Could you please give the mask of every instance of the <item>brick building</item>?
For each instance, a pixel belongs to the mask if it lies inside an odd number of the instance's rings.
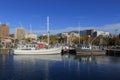
[[[0,40],[3,40],[8,38],[9,36],[9,26],[6,24],[0,24]]]

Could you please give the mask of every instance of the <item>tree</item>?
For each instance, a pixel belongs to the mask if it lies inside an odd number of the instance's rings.
[[[55,35],[51,35],[50,38],[50,44],[53,44],[58,43],[58,39],[59,40],[57,36]],[[42,42],[46,42],[47,44],[48,41],[47,36],[40,36],[39,38]]]
[[[73,42],[73,43],[78,44],[79,42],[79,38],[78,37],[74,37]]]
[[[15,39],[16,44],[18,42],[20,41],[17,39]]]
[[[51,35],[50,38],[50,44],[53,44],[58,43],[58,37],[54,35]]]

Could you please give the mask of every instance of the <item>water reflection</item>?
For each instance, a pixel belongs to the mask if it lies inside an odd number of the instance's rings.
[[[48,80],[49,76],[50,72],[49,74],[49,69],[57,62],[61,61],[61,55],[16,55],[14,56],[14,60],[15,66],[14,64],[15,70],[15,72],[17,72],[16,74],[20,73],[19,74],[20,77],[20,74],[23,79],[27,76],[29,76],[26,78],[29,78],[31,80],[35,79],[36,78],[45,79],[43,80]],[[33,79],[31,79],[31,77],[32,75],[34,77],[32,77]],[[26,74],[23,74],[24,73]]]
[[[0,49],[0,54],[8,54],[9,50],[7,49]]]
[[[89,80],[87,79],[96,80],[109,80],[120,79],[119,75],[120,73],[120,59],[119,57],[103,56],[84,56],[66,55],[62,55],[64,56],[58,55],[0,55],[0,80],[81,80]],[[110,76],[111,75],[113,76]]]

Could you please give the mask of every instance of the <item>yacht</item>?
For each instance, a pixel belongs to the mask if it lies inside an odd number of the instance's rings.
[[[47,28],[48,38],[48,42],[45,46],[45,44],[38,43],[40,44],[21,44],[17,45],[17,48],[15,49],[13,49],[13,53],[16,54],[56,54],[61,53],[62,47],[61,46],[57,47],[59,46],[55,47],[50,47],[49,42],[49,17],[47,17]],[[46,46],[48,47],[45,47]]]
[[[61,53],[62,46],[61,48],[61,46],[59,47],[45,48],[44,46],[43,48],[39,46],[38,45],[38,44],[24,44],[26,45],[21,44],[23,45],[18,45],[17,48],[13,50],[13,53],[16,54],[57,54]],[[42,45],[43,44],[41,44],[41,45]],[[39,45],[40,45],[40,44],[39,44]]]

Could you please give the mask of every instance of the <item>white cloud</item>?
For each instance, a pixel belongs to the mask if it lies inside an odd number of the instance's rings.
[[[117,29],[117,33],[120,33],[120,23],[116,24],[113,24],[101,26],[100,25],[97,29],[99,30],[106,31],[111,33],[114,34],[116,29]]]

